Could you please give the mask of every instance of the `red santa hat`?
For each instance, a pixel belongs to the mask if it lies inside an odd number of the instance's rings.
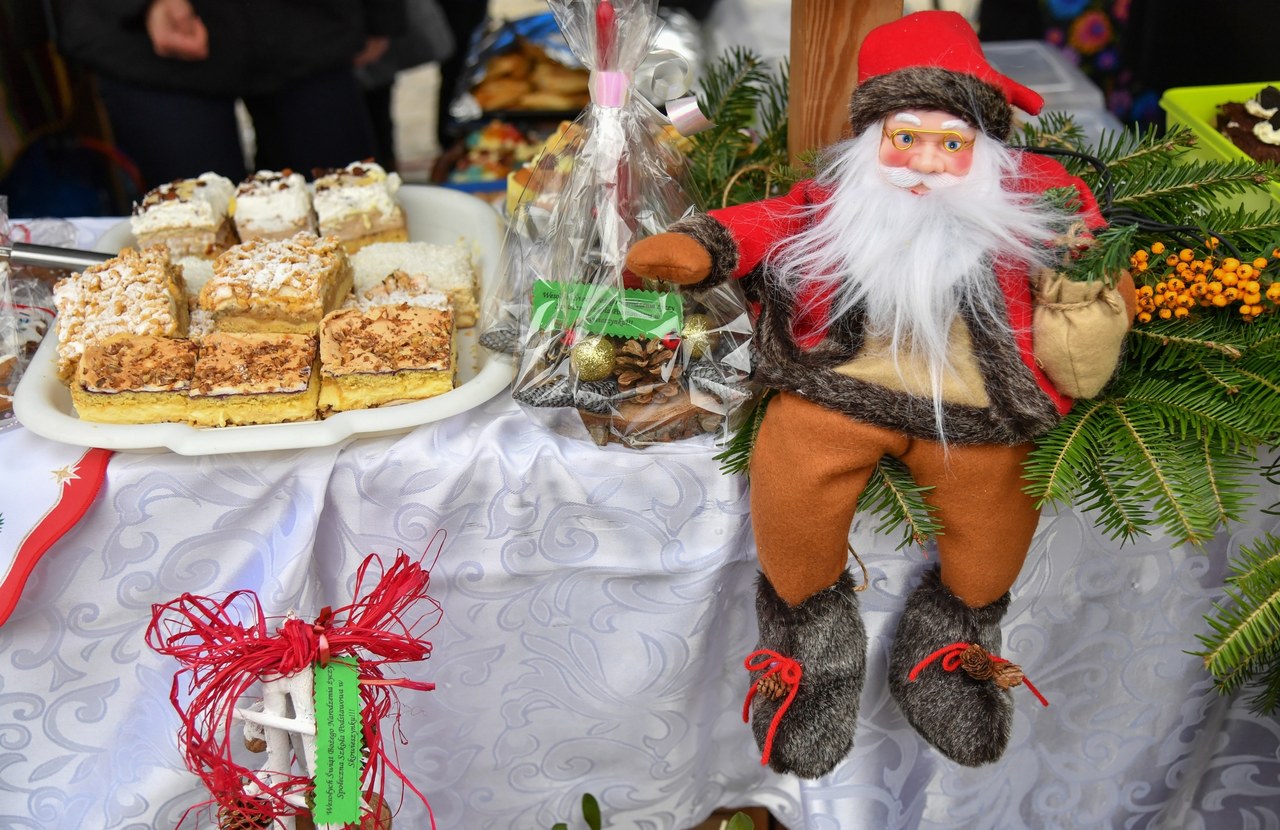
[[[995,70],[986,60],[977,36],[963,16],[952,11],[925,11],[911,14],[873,29],[865,38],[858,53],[858,85],[851,98],[850,121],[856,135],[895,110],[932,109],[954,113],[986,133],[1000,139],[1007,138],[1012,128],[1012,106],[1016,106],[1032,114],[1038,114],[1044,102],[1040,95]]]

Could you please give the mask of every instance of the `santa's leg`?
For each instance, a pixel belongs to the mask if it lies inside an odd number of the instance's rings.
[[[751,466],[751,510],[762,574],[757,587],[757,612],[761,639],[748,664],[752,669],[751,724],[764,761],[776,770],[810,778],[826,774],[847,755],[851,746],[865,670],[866,638],[852,578],[846,567],[848,533],[858,498],[888,442],[900,441],[891,433],[866,426],[793,395],[781,393],[771,401],[753,452]]]
[[[895,637],[889,669],[890,691],[913,727],[938,750],[959,764],[976,766],[998,760],[1009,742],[1014,704],[1008,687],[1010,667],[998,668],[1002,638],[999,625],[1009,606],[1009,589],[1020,571],[1040,516],[1032,499],[1023,492],[1022,465],[1031,446],[951,446],[945,456],[939,445],[916,441],[903,457],[918,484],[933,487],[927,499],[937,509],[943,530],[937,541],[940,564],[925,573],[922,581],[909,598]]]

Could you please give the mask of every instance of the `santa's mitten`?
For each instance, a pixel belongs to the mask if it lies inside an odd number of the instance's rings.
[[[889,668],[890,692],[912,726],[922,737],[950,759],[966,766],[977,766],[998,760],[1007,746],[1012,728],[1013,700],[1009,689],[1024,682],[1019,668],[998,656],[1002,638],[999,625],[1009,606],[1009,594],[981,608],[969,608],[943,585],[936,567],[925,574],[921,585],[911,594],[896,632]]]
[[[669,232],[655,235],[638,241],[629,249],[626,259],[626,268],[638,276],[662,280],[682,285],[693,285],[706,279],[712,270],[712,258],[707,249],[693,237],[683,233]]]
[[[1074,281],[1060,274],[1045,274],[1037,286],[1033,319],[1034,358],[1058,390],[1071,398],[1091,398],[1100,392],[1113,375],[1119,362],[1124,339],[1133,317],[1133,281],[1126,273],[1116,287],[1109,287],[1098,281]]]
[[[752,683],[744,710],[744,720],[749,714],[762,762],[776,771],[814,779],[831,771],[850,752],[866,666],[866,636],[851,575],[846,569],[834,585],[815,594],[793,607],[784,602],[762,575],[757,584],[757,611],[759,623],[759,645],[745,663],[752,674]]]

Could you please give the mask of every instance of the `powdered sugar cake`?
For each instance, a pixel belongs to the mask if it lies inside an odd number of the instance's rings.
[[[175,257],[187,256],[212,257],[239,241],[232,218],[235,185],[225,177],[209,172],[196,178],[180,179],[159,186],[148,192],[134,208],[130,220],[130,226],[140,248],[163,243]]]
[[[319,400],[321,413],[370,408],[433,397],[454,389],[457,359],[452,316],[447,297],[437,291],[419,295],[389,297],[396,301],[385,304],[367,301],[328,314],[320,328],[321,386]]]
[[[344,168],[315,171],[313,202],[320,234],[337,236],[349,252],[353,253],[370,244],[388,241],[406,241],[408,237],[406,217],[395,198],[401,183],[398,174],[388,173],[377,163],[367,162],[352,162]]]
[[[206,335],[201,342],[191,385],[188,410],[190,422],[195,426],[216,427],[231,425],[269,424],[315,419],[319,384],[315,369],[318,339],[312,334],[217,331]]]
[[[262,170],[250,175],[236,187],[234,221],[239,236],[242,241],[254,239],[281,240],[287,239],[301,232],[317,234],[317,224],[311,201],[311,195],[303,175],[289,170],[279,171]]]
[[[95,422],[121,424],[142,424],[187,421],[188,397],[196,363],[197,347],[192,340],[151,335],[134,335],[121,333],[88,345],[70,387],[72,401],[79,418]]]
[[[476,270],[470,247],[463,242],[447,245],[425,242],[405,242],[401,243],[376,243],[366,247],[352,256],[355,292],[370,298],[393,291],[420,293],[433,290],[445,293],[452,303],[455,325],[459,328],[467,328],[475,325],[478,315]]]
[[[175,337],[185,336],[188,325],[188,309],[182,272],[171,260],[167,248],[156,246],[141,251],[127,248],[114,257],[58,282],[54,289],[58,345],[58,376],[65,381],[70,379],[87,344],[121,333]]]
[[[324,314],[340,305],[352,287],[352,270],[344,248],[335,237],[315,237],[305,232],[284,240],[252,240],[235,246],[222,254],[214,263],[213,275],[200,291],[197,306],[212,315],[214,327],[222,331],[270,331],[314,334]]]

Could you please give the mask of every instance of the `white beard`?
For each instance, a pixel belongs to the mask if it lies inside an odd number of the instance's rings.
[[[805,300],[829,295],[831,305],[826,318],[832,321],[859,305],[865,310],[867,334],[888,339],[894,354],[929,366],[939,435],[942,423],[941,390],[944,376],[950,369],[947,351],[949,335],[962,306],[967,304],[976,312],[970,324],[1008,332],[992,270],[995,260],[1034,267],[1050,261],[1049,240],[1066,228],[1067,218],[1030,195],[1011,192],[1002,184],[1016,174],[1017,160],[1007,148],[979,133],[972,168],[965,177],[946,176],[926,182],[931,189],[919,196],[905,189],[915,183],[877,161],[882,131],[873,124],[859,137],[836,145],[816,181],[831,194],[826,202],[811,207],[812,222],[803,232],[778,244],[770,253],[771,272],[796,303],[796,316],[806,316]]]

